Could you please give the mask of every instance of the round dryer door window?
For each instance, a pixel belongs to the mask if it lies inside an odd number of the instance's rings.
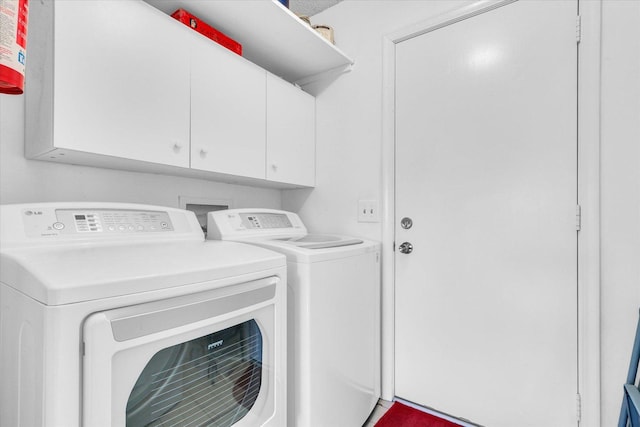
[[[250,320],[241,324],[183,343],[163,349],[154,355],[141,373],[129,396],[126,409],[127,427],[158,426],[199,426],[204,425],[220,427],[232,426],[246,415],[255,403],[262,385],[262,336],[256,321]]]

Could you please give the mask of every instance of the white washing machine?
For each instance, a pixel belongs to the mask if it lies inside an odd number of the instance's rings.
[[[207,238],[247,242],[286,254],[288,273],[289,375],[289,425],[299,427],[351,427],[362,426],[376,404],[380,394],[380,279],[379,244],[350,237],[308,234],[306,228],[298,216],[291,212],[263,209],[236,209],[208,213]]]
[[[283,255],[254,246],[228,242],[206,242],[194,213],[172,208],[125,204],[61,203],[57,204],[0,205],[0,425],[9,427],[140,426],[262,426],[279,427],[286,426],[286,263]]]

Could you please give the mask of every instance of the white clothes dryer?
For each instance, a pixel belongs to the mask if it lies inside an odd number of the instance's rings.
[[[208,213],[207,238],[247,242],[282,253],[287,256],[288,280],[289,421],[291,427],[350,427],[363,425],[378,401],[380,394],[380,252],[378,243],[345,236],[308,234],[305,226],[295,213],[265,209],[234,209]]]
[[[194,213],[177,209],[142,205],[103,203],[0,205],[0,425],[9,427],[146,426],[192,426],[281,427],[286,425],[286,263],[283,255],[254,246],[228,242],[206,242]]]

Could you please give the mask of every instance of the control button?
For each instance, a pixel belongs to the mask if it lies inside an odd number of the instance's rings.
[[[132,231],[134,230],[134,226],[133,225],[129,225],[128,228],[131,232]]]
[[[118,226],[118,229],[121,231],[123,231],[127,228],[123,225],[119,225],[121,226]]]
[[[168,223],[166,222],[161,222],[160,224],[161,228],[166,229],[164,228],[168,228]]]
[[[108,229],[109,231],[113,231],[115,230],[115,226],[109,226]]]
[[[63,223],[59,222],[55,222],[53,225],[53,228],[56,230],[61,230],[65,228],[65,225]]]

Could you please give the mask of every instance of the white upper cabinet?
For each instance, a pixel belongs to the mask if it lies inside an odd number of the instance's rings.
[[[184,50],[187,35],[177,22],[170,22],[165,15],[141,2],[92,1],[64,1],[48,2],[36,11],[37,20],[29,19],[35,33],[51,28],[53,37],[37,37],[37,46],[30,45],[30,67],[36,67],[35,52],[53,57],[53,68],[44,71],[44,81],[52,81],[53,91],[38,112],[42,115],[53,114],[52,127],[44,132],[45,141],[36,141],[33,155],[52,150],[51,156],[65,155],[65,150],[70,150],[175,166],[189,167],[189,62]],[[37,125],[41,117],[36,113],[27,119],[28,127]],[[48,140],[48,147],[41,144]]]
[[[311,186],[315,186],[315,98],[278,77],[267,74],[267,180]]]
[[[256,178],[265,179],[265,128],[266,114],[265,71],[228,50],[195,33],[191,45],[191,167],[195,169]]]
[[[352,62],[275,0],[156,1],[72,0],[40,0],[30,4],[29,60],[27,65],[25,91],[25,154],[32,159],[167,174],[278,188],[313,187],[315,180],[315,98],[288,82],[318,78],[330,71]],[[247,57],[237,55],[167,15],[182,6],[242,43]]]

